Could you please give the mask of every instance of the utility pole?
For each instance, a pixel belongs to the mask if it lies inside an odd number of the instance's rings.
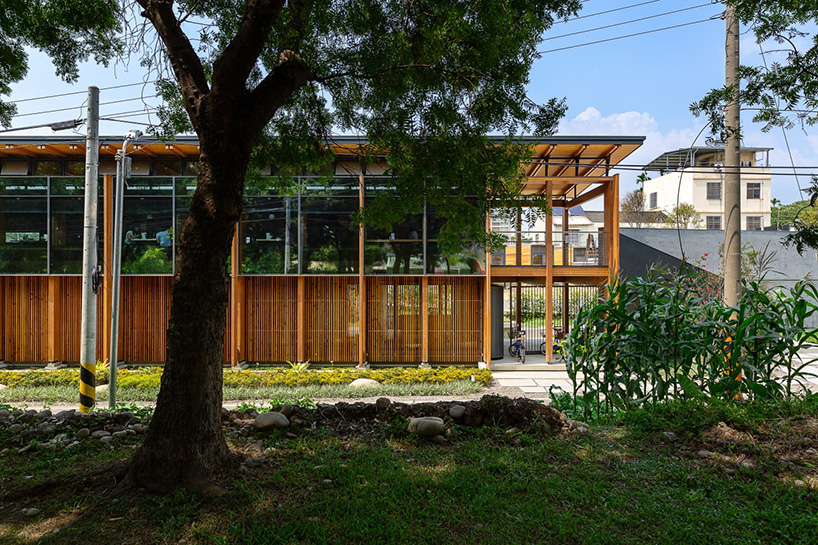
[[[85,181],[85,193],[83,235],[82,294],[81,315],[80,378],[80,391],[79,410],[84,413],[91,412],[95,403],[96,337],[97,322],[96,309],[97,246],[97,235],[99,140],[99,88],[90,85],[88,92]]]
[[[726,174],[725,179],[725,203],[724,280],[724,303],[729,306],[737,304],[740,292],[741,262],[741,210],[740,143],[740,118],[739,95],[740,82],[738,77],[739,55],[739,23],[733,7],[728,3],[726,7],[726,73],[725,84],[729,92],[726,102],[725,113],[725,150],[724,165]]]

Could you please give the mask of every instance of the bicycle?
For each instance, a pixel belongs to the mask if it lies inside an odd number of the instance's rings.
[[[552,355],[563,355],[563,346],[566,341],[566,336],[561,327],[555,327],[554,331],[552,353]],[[547,342],[543,341],[540,346],[540,351],[544,356],[546,353],[546,343]]]
[[[525,363],[526,355],[525,343],[526,334],[525,330],[519,329],[515,334],[510,334],[510,345],[508,350],[510,355],[517,358],[520,363]]]

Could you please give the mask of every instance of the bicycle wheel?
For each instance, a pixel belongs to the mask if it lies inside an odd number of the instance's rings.
[[[545,355],[546,351],[546,343],[544,342],[542,342],[539,349],[542,354]]]
[[[525,363],[526,357],[526,351],[524,346],[521,346],[520,349],[520,359],[521,363]]]
[[[514,344],[511,344],[508,349],[509,355],[512,357],[517,357],[517,353]]]

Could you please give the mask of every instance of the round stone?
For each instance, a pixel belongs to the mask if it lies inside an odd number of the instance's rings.
[[[82,439],[87,438],[90,434],[90,430],[87,428],[83,428],[77,431],[77,437],[78,439]]]
[[[418,435],[432,437],[443,433],[445,428],[443,420],[436,417],[420,417],[411,419],[408,426],[408,431]]]
[[[453,405],[449,410],[449,415],[455,419],[459,419],[463,417],[466,411],[466,407],[459,405]]]
[[[36,416],[41,419],[43,419],[50,418],[52,415],[52,411],[48,409],[47,409],[40,411]]]
[[[713,452],[706,450],[702,449],[704,450],[700,450],[697,452],[697,456],[701,458],[709,458],[713,456],[714,454]]]
[[[24,515],[28,517],[32,517],[37,516],[41,513],[40,509],[36,508],[29,508],[23,510]]]
[[[254,420],[253,425],[257,430],[265,430],[277,428],[283,428],[289,425],[289,421],[287,417],[278,412],[271,411],[269,412],[259,414]]]
[[[370,388],[374,388],[379,386],[381,384],[377,381],[372,379],[362,378],[358,378],[360,379],[356,379],[349,384],[349,387],[357,389]]]
[[[112,434],[112,437],[115,438],[122,438],[128,435],[127,431],[123,430],[121,431],[117,431]]]
[[[104,436],[99,438],[99,441],[102,443],[107,443],[113,441],[114,437],[110,435],[106,436]]]
[[[391,404],[391,400],[385,397],[381,397],[377,399],[375,403],[377,410],[382,411],[386,410]]]
[[[92,438],[101,439],[101,438],[111,436],[111,433],[105,430],[97,430],[90,434]]]

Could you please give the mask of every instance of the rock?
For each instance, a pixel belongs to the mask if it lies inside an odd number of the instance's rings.
[[[87,428],[83,428],[79,430],[78,430],[76,435],[78,439],[83,439],[87,438],[90,434],[90,430]]]
[[[444,422],[441,418],[435,417],[420,417],[411,419],[408,426],[408,431],[418,435],[432,437],[443,433],[445,428]]]
[[[374,388],[380,386],[379,382],[372,379],[360,378],[353,381],[349,384],[350,388],[360,389],[365,388]]]
[[[112,434],[112,437],[116,439],[121,438],[122,438],[128,435],[127,431],[123,430],[119,431],[117,431]]]
[[[381,397],[376,400],[375,405],[378,411],[383,411],[387,409],[391,404],[391,400],[385,397]]]
[[[108,390],[109,386],[108,384],[104,384],[102,385],[98,385],[94,388],[97,394],[105,392],[109,391]]]
[[[0,418],[9,418],[11,413],[7,410],[6,409],[2,409],[1,411],[0,409]]]
[[[704,450],[700,450],[697,452],[697,456],[701,458],[710,458],[714,456],[714,453],[710,451],[706,450],[702,449]]]
[[[36,508],[29,508],[23,510],[23,514],[28,517],[32,517],[37,516],[41,513],[40,509]]]
[[[145,426],[141,425],[143,424],[134,424],[132,430],[139,434],[141,434],[145,430]]]
[[[262,455],[258,456],[247,458],[244,463],[248,467],[252,467],[260,465],[266,462],[266,457]]]
[[[51,417],[52,415],[52,411],[48,409],[45,409],[36,414],[37,418],[42,419],[46,419]]]
[[[796,479],[793,484],[796,486],[801,487],[806,487],[806,485],[805,481],[798,479]]]
[[[42,435],[48,435],[52,433],[56,430],[56,425],[54,424],[43,422],[37,426],[37,432]]]
[[[296,406],[291,404],[286,404],[288,405],[283,405],[279,410],[278,412],[283,415],[288,419],[292,419],[291,418],[296,409]]]
[[[304,421],[300,418],[296,416],[295,416],[290,420],[291,424],[296,425],[300,425],[304,423]]]
[[[23,429],[23,426],[20,424],[11,424],[13,425],[9,426],[8,431],[13,434],[17,433]]]
[[[104,436],[99,438],[99,441],[102,443],[108,443],[112,441],[113,441],[114,437],[111,435],[107,435],[109,436]]]
[[[674,432],[670,431],[666,431],[662,433],[666,439],[670,441],[675,441],[679,438],[678,437]]]
[[[71,410],[63,410],[59,412],[54,416],[59,419],[64,419],[69,417],[73,415],[75,411],[74,409],[69,409]]]
[[[253,421],[253,426],[257,429],[262,431],[275,428],[283,428],[289,426],[289,421],[286,416],[279,412],[270,411],[268,412],[259,414]]]
[[[111,433],[105,430],[96,430],[90,434],[91,437],[96,439],[100,439],[111,435]]]
[[[453,405],[449,410],[449,415],[454,419],[459,419],[463,417],[466,411],[466,407],[459,405]]]
[[[438,444],[442,444],[447,442],[444,436],[442,435],[435,435],[432,439],[432,441]]]

